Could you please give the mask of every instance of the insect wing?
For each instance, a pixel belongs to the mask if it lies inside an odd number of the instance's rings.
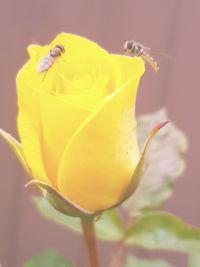
[[[172,57],[170,54],[154,49],[150,48],[152,49],[150,49],[152,53],[158,55],[163,56],[167,58],[171,58]]]

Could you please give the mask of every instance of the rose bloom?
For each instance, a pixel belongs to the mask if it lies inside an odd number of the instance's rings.
[[[94,212],[111,207],[120,201],[127,190],[140,157],[140,153],[137,141],[137,128],[135,116],[135,103],[138,85],[144,70],[144,62],[139,58],[131,58],[126,56],[110,54],[95,43],[82,37],[70,34],[61,33],[47,46],[32,45],[28,49],[30,59],[19,72],[17,78],[18,105],[19,109],[18,120],[18,127],[23,157],[22,161],[32,178],[44,182],[85,210]],[[66,51],[56,58],[51,67],[45,72],[38,72],[38,63],[57,45],[62,45]]]

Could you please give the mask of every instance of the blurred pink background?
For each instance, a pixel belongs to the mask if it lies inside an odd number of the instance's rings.
[[[200,129],[198,115],[200,111],[199,69],[200,57],[199,49],[200,45],[200,1],[196,0],[141,1],[127,0],[123,1],[109,0],[62,1],[42,0],[28,1],[24,0],[18,1],[5,0],[1,2],[0,15],[0,30],[1,34],[0,51],[0,78],[1,84],[0,97],[1,101],[0,112],[0,126],[17,137],[16,124],[17,105],[16,98],[15,77],[18,70],[27,59],[26,47],[33,42],[45,44],[52,40],[56,34],[62,31],[76,33],[87,37],[97,42],[111,52],[121,53],[123,39],[134,39],[154,49],[170,54],[171,58],[156,55],[161,71],[155,75],[149,66],[141,84],[137,104],[137,114],[154,111],[164,106],[168,109],[170,117],[187,135],[189,139],[189,151],[187,155],[187,169],[183,177],[178,180],[174,194],[170,201],[165,205],[165,209],[176,214],[187,222],[200,227],[200,215],[198,205],[200,198],[199,190],[200,186],[199,173],[199,143]],[[0,200],[0,261],[4,267],[21,267],[22,263],[33,255],[49,248],[54,248],[74,262],[75,266],[82,267],[85,261],[84,248],[82,238],[44,219],[38,214],[31,201],[31,192],[24,189],[24,185],[27,181],[27,177],[16,159],[8,147],[0,139],[0,169],[1,173]],[[172,253],[154,253],[138,252],[144,256],[163,256],[178,267],[187,267],[185,255]],[[108,254],[113,248],[112,246],[101,242],[101,254],[105,260],[103,266],[107,266]]]

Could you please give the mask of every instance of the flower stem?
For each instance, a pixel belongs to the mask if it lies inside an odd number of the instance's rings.
[[[92,218],[87,219],[83,218],[82,217],[81,222],[82,228],[85,242],[89,257],[90,265],[90,267],[100,267],[99,263],[97,245],[95,232],[94,225],[94,219]]]

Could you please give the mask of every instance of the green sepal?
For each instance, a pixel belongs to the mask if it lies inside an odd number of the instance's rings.
[[[95,213],[94,212],[90,212],[82,208],[75,203],[71,201],[71,200],[64,196],[54,188],[44,182],[43,182],[36,180],[32,180],[24,186],[27,186],[25,187],[32,185],[36,185],[40,187],[42,189],[44,196],[50,203],[54,208],[63,213],[74,217],[94,217],[99,216],[99,212]]]
[[[145,142],[142,150],[141,155],[135,170],[133,174],[132,178],[127,190],[126,191],[119,203],[118,203],[112,207],[111,208],[115,207],[121,204],[129,198],[135,191],[139,183],[143,173],[144,167],[144,163],[146,152],[151,141],[155,134],[169,122],[167,121],[165,121],[156,126],[149,134]]]
[[[184,133],[170,120],[170,124],[165,127],[154,136],[148,149],[145,156],[145,170],[143,173],[136,191],[128,200],[123,203],[123,207],[128,213],[130,217],[141,217],[142,215],[158,208],[172,195],[173,190],[177,178],[180,177],[185,169],[185,157],[188,145],[187,143],[187,139]],[[143,147],[146,137],[151,129],[161,121],[167,121],[169,118],[165,109],[162,109],[151,114],[142,115],[137,118],[138,139],[139,147]]]
[[[16,140],[12,135],[1,129],[0,130],[0,137],[7,143],[18,159],[22,165],[23,167],[30,176],[32,176],[30,168],[29,168],[25,158],[23,149],[21,143]]]

